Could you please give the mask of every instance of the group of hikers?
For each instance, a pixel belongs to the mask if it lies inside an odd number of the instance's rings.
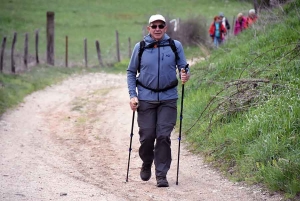
[[[225,17],[223,12],[222,12],[217,16],[215,16],[209,28],[209,33],[213,43],[216,48],[225,41],[226,37],[227,36],[230,29],[231,28],[227,18]],[[252,25],[252,24],[256,22],[258,18],[256,14],[255,9],[250,9],[248,13],[248,16],[244,16],[243,13],[238,13],[237,17],[234,24],[234,34],[235,36]]]

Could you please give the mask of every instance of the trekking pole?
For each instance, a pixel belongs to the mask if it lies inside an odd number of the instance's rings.
[[[132,145],[132,141],[133,133],[134,123],[135,115],[135,111],[133,111],[132,122],[131,130],[130,139],[129,154],[128,161],[127,174],[126,178],[126,182],[128,182],[128,176],[129,172],[130,160],[131,153],[132,147],[131,149]]]
[[[183,111],[183,107],[184,93],[184,83],[182,83],[182,90],[181,103],[180,118],[179,136],[178,139],[179,142],[178,147],[178,157],[177,168],[177,172],[176,185],[178,185],[178,181],[179,167],[180,150],[181,134],[182,124],[183,114],[182,116]],[[189,64],[187,64],[184,69],[183,72],[186,72],[187,67],[188,69]]]

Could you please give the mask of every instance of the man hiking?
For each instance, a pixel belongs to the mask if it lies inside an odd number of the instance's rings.
[[[137,123],[138,121],[140,141],[139,155],[142,161],[142,167],[140,172],[140,176],[143,181],[147,181],[152,177],[151,168],[154,161],[157,187],[168,187],[167,174],[171,164],[171,144],[170,135],[176,123],[177,115],[177,101],[178,97],[177,88],[178,82],[176,69],[178,70],[181,80],[184,84],[189,78],[189,68],[185,69],[187,64],[183,48],[180,42],[176,40],[172,40],[166,33],[167,27],[165,18],[161,14],[151,15],[147,28],[149,33],[145,36],[143,41],[136,44],[133,51],[127,70],[127,80],[130,99],[130,106],[133,111],[137,111],[138,114]]]

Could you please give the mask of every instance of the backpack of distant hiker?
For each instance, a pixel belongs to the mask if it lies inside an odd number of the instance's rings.
[[[158,47],[170,46],[175,55],[175,61],[177,66],[177,60],[179,60],[180,59],[177,51],[177,48],[173,39],[169,38],[168,41],[170,43],[162,45],[157,45],[157,42],[152,43],[146,46],[146,44],[144,40],[140,41],[140,46],[138,55],[139,59],[138,74],[140,71],[140,66],[142,55],[145,49],[149,48]]]
[[[220,38],[221,36],[221,29],[222,23],[215,23],[215,37]]]

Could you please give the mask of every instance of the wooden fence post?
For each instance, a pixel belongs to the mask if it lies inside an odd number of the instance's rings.
[[[84,42],[84,53],[85,63],[85,67],[89,66],[88,65],[87,56],[87,40],[85,37]]]
[[[66,45],[65,50],[66,50],[65,55],[65,66],[68,67],[68,36],[66,36],[65,39],[66,44],[64,45]]]
[[[120,60],[120,56],[119,41],[119,34],[117,30],[116,31],[116,43],[117,57],[117,61],[120,62],[121,58]]]
[[[35,48],[36,52],[35,50],[36,54],[36,64],[39,64],[38,47],[39,39],[39,30],[36,30],[35,33]]]
[[[27,70],[28,67],[28,33],[25,33],[24,49],[24,65]]]
[[[2,41],[1,49],[0,62],[0,73],[2,73],[4,68],[4,57],[6,42],[6,37],[4,37]]]
[[[14,32],[13,41],[12,41],[11,56],[11,69],[13,73],[16,73],[16,69],[14,57],[14,52],[15,46],[17,39],[17,34],[18,33]]]
[[[100,45],[98,40],[96,40],[96,47],[98,58],[99,63],[102,68],[104,66],[102,60],[101,56]]]
[[[130,59],[131,57],[132,52],[131,45],[131,39],[129,36],[128,41],[128,55]]]
[[[48,10],[47,15],[47,63],[50,65],[54,65],[54,35],[55,31],[54,20],[54,16],[55,16],[54,12],[49,12]]]

